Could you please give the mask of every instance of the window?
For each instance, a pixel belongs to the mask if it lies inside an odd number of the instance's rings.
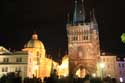
[[[83,36],[83,40],[86,40],[86,36]]]
[[[22,58],[16,58],[16,62],[22,62]]]
[[[119,62],[119,67],[121,67],[121,64]]]
[[[121,74],[119,75],[122,75],[122,71],[118,72]]]
[[[86,40],[88,40],[88,36],[86,34],[85,39]]]
[[[74,41],[78,40],[79,39],[75,36],[71,39]]]
[[[105,62],[105,58],[103,58],[103,62]]]
[[[107,57],[107,62],[109,62],[109,59]]]
[[[8,58],[4,58],[3,61],[4,62],[6,63],[10,61],[9,60]]]
[[[124,68],[124,63],[122,63],[122,68]]]
[[[2,70],[2,72],[8,72],[8,67],[3,67]]]
[[[21,67],[16,67],[15,70],[15,72],[20,72],[21,71]]]

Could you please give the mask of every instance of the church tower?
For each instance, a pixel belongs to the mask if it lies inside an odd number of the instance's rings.
[[[95,18],[94,11],[95,10],[91,10],[90,16],[90,20],[91,21],[87,22],[86,21],[85,13],[86,14],[84,7],[84,0],[75,0],[74,5],[74,10],[73,10],[74,12],[72,16],[72,20],[67,24],[67,29],[68,43],[68,47],[69,63],[69,73],[70,75],[74,75],[74,77],[79,69],[80,71],[80,77],[84,77],[87,74],[92,75],[90,74],[96,73],[97,68],[96,67],[100,53],[99,39],[98,26]]]

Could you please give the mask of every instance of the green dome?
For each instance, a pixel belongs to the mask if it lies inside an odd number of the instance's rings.
[[[25,44],[24,48],[37,48],[44,49],[44,44],[39,40],[38,39],[38,35],[37,34],[33,34],[32,37],[32,39],[28,41],[29,42]]]

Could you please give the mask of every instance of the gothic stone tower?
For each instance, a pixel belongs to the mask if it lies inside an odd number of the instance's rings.
[[[80,76],[83,77],[87,74],[91,74],[90,75],[93,73],[96,73],[96,66],[99,56],[100,56],[99,41],[98,26],[94,15],[94,11],[95,10],[91,11],[90,16],[90,21],[88,22],[84,21],[86,20],[84,6],[84,2],[83,0],[79,1],[81,0],[77,1],[75,1],[74,14],[72,16],[72,21],[67,24],[67,29],[68,43],[68,47],[69,63],[69,74],[71,75],[75,75],[76,72],[79,68],[80,70]]]

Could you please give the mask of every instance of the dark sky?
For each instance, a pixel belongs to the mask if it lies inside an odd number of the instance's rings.
[[[62,56],[65,51],[67,51],[67,44],[66,25],[66,19],[67,13],[71,13],[72,12],[73,4],[73,0],[17,0],[19,1],[13,0],[0,0],[1,6],[0,20],[1,20],[0,29],[0,45],[7,47],[5,48],[10,48],[18,50],[22,49],[24,45],[27,41],[31,39],[31,36],[35,30],[38,34],[40,39],[45,45],[46,50],[47,48],[47,53],[49,53],[54,54],[52,53],[58,54],[58,49],[60,49]],[[121,0],[117,1],[113,0],[85,0],[86,13],[87,13],[93,8],[95,9],[95,13],[99,27],[100,46],[102,51],[105,51],[120,54],[125,54],[125,45],[121,41],[120,36],[124,31],[125,33],[125,15],[124,10],[125,10],[123,2]]]

